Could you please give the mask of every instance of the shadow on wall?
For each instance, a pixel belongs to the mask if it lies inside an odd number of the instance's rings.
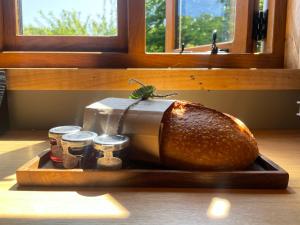
[[[229,113],[239,118],[243,121],[252,129],[295,129],[300,128],[300,120],[296,115],[298,108],[296,102],[300,97],[300,91],[176,91],[180,94],[175,98],[200,103],[223,112]],[[107,97],[120,97],[127,98],[131,92],[123,91],[66,91],[12,91],[8,93],[11,129],[48,129],[53,126],[71,124],[82,125],[84,107],[94,102]],[[170,92],[159,92],[163,94]]]

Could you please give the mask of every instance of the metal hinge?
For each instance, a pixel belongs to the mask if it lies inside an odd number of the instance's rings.
[[[264,11],[261,11],[257,12],[254,14],[253,23],[253,36],[254,40],[258,41],[262,41],[266,39],[267,35],[268,21],[268,10]]]

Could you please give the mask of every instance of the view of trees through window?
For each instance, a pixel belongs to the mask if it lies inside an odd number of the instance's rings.
[[[236,0],[177,0],[176,17],[176,41],[175,45],[178,49],[184,42],[186,48],[209,44],[212,42],[212,33],[215,29],[218,34],[218,42],[223,42],[232,41],[234,37],[235,19],[235,8]],[[166,0],[146,0],[146,17],[147,47],[147,52],[165,52],[165,34],[166,16],[165,12],[166,6]]]
[[[117,35],[117,0],[77,0],[75,5],[73,0],[45,0],[42,5],[40,0],[20,0],[19,12],[21,16],[19,31],[20,35],[68,35],[91,36],[113,36]],[[176,27],[176,45],[177,49],[184,42],[186,47],[193,47],[211,43],[213,29],[218,31],[218,42],[231,41],[234,35],[235,11],[235,4],[236,0],[177,0]],[[166,0],[146,0],[146,52],[165,52],[166,10]],[[260,0],[261,5],[264,0]]]
[[[209,44],[213,43],[212,42],[212,35],[213,31],[217,31],[217,42],[228,42],[233,40],[234,36],[236,0],[178,0],[177,9],[177,15],[176,21],[178,25],[176,27],[177,32],[176,39],[176,45],[178,49],[183,42],[186,48]]]
[[[19,18],[21,18],[19,25],[19,33],[22,35],[67,35],[71,36],[75,35],[80,36],[115,36],[118,34],[117,27],[117,0],[42,0],[44,1],[36,0],[21,0],[19,3]]]
[[[146,0],[146,51],[149,52],[164,52],[165,50],[165,34],[166,6],[166,1],[164,0]]]

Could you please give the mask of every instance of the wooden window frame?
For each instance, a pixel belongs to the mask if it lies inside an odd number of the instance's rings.
[[[253,40],[251,36],[253,16],[255,9],[255,1],[251,0],[236,0],[236,8],[235,29],[233,41],[217,43],[218,47],[225,49],[226,48],[230,50],[230,53],[246,53],[252,52],[253,47]],[[182,50],[176,49],[175,45],[176,21],[177,0],[166,0],[166,27],[165,52],[177,52]],[[187,48],[184,49],[187,51],[203,52],[211,50],[211,44],[208,44]]]
[[[3,2],[4,12],[4,29],[5,35],[3,48],[8,51],[97,51],[95,52],[104,51],[120,51],[127,52],[127,4],[126,0],[117,0],[118,7],[117,18],[118,33],[117,36],[39,36],[29,35],[31,36],[18,35],[18,7],[20,0],[4,0]]]
[[[0,43],[0,67],[5,68],[18,68],[22,67],[31,68],[41,68],[45,67],[64,68],[158,68],[228,68],[283,68],[284,60],[285,27],[287,0],[269,0],[269,21],[268,34],[265,46],[265,52],[260,54],[246,53],[236,53],[221,55],[214,55],[199,53],[186,53],[182,54],[174,53],[146,53],[145,0],[127,0],[128,4],[127,6],[128,42],[128,47],[127,52],[69,52],[63,51],[59,52],[25,51],[7,51],[6,46]],[[1,24],[1,18],[6,10],[4,7],[0,13],[0,36],[3,31],[3,24]],[[0,0],[0,8],[2,3],[7,0]],[[3,38],[6,39],[6,33]],[[281,43],[280,45],[275,43]]]

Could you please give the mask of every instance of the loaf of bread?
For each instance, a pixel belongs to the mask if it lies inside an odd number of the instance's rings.
[[[165,113],[162,120],[163,126],[161,137],[160,154],[162,163],[169,168],[197,170],[239,170],[246,169],[254,162],[258,155],[258,147],[253,135],[245,125],[239,120],[231,116],[203,106],[199,104],[195,104],[181,101],[176,101]]]

